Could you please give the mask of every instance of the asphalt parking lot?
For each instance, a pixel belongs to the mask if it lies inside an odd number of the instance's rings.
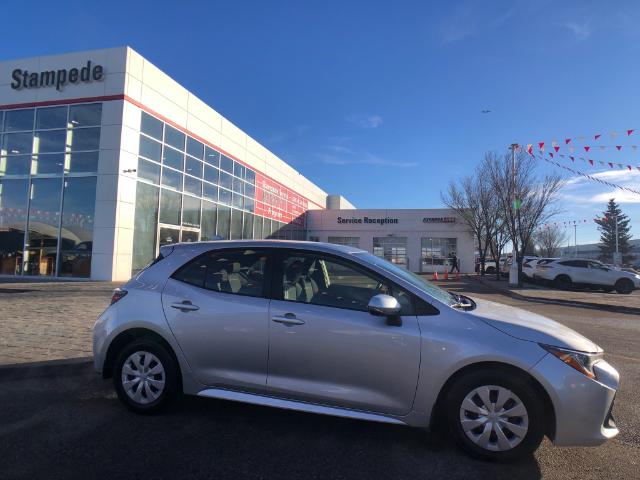
[[[40,367],[0,368],[0,478],[25,478],[252,478],[506,478],[531,479],[536,478],[579,479],[638,478],[640,451],[640,402],[636,399],[640,386],[640,315],[549,303],[544,299],[523,299],[496,292],[481,284],[464,280],[458,282],[449,281],[448,287],[474,296],[516,305],[554,318],[598,342],[607,351],[607,359],[621,372],[622,384],[614,411],[621,433],[615,440],[597,448],[555,448],[546,440],[533,457],[511,465],[496,465],[476,461],[457,451],[443,435],[414,429],[292,412],[221,401],[189,398],[161,416],[139,416],[126,411],[117,400],[109,382],[97,377],[86,363],[44,369]],[[75,297],[76,307],[87,314],[92,304],[108,301],[108,287],[84,286],[84,293]],[[28,302],[21,308],[32,309],[31,322],[46,319],[48,310],[37,302]],[[89,331],[93,318],[70,320]],[[0,309],[7,303],[18,294],[0,294]],[[55,324],[43,330],[46,339],[51,337]],[[65,287],[58,285],[51,296],[60,296]],[[41,300],[48,296],[45,288],[40,291]]]

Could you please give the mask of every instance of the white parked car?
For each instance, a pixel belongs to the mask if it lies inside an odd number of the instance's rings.
[[[602,289],[609,292],[615,289],[618,293],[629,294],[635,289],[640,289],[640,275],[610,268],[598,261],[581,259],[561,259],[548,262],[538,262],[534,272],[534,279],[551,282],[559,289],[569,289],[575,286],[582,286]]]
[[[541,262],[547,262],[547,263],[558,259],[556,258],[552,258],[530,257],[524,257],[523,264],[523,274],[526,280],[534,280],[534,276],[536,265]]]

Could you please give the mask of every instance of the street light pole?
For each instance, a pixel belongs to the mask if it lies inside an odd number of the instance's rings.
[[[574,239],[575,253],[574,255],[577,259],[578,255],[577,238],[577,225],[574,220]]]
[[[515,218],[514,222],[515,224],[515,233],[513,241],[513,250],[512,261],[509,273],[509,286],[519,286],[518,263],[518,234],[520,230],[519,225],[519,215],[516,194],[516,159],[515,154],[518,147],[517,142],[510,145],[511,152],[512,168],[511,191],[512,206],[514,210]]]

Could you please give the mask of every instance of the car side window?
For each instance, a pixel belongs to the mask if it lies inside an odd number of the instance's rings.
[[[282,264],[282,299],[285,300],[353,310],[366,311],[370,299],[377,294],[395,295],[404,310],[410,312],[412,308],[411,299],[407,293],[399,289],[395,292],[386,284],[363,270],[342,261],[320,255],[306,254],[292,254],[284,256]]]
[[[214,251],[196,258],[179,269],[171,278],[206,289],[218,292],[257,297],[264,297],[264,279],[267,260],[267,254],[263,252],[258,252],[254,250],[246,249],[247,250],[224,251]]]

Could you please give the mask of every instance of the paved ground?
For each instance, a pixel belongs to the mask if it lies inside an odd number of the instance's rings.
[[[23,368],[0,371],[0,477],[4,479],[23,478],[230,478],[343,478],[457,478],[580,479],[639,478],[640,440],[640,405],[636,397],[640,388],[640,318],[634,315],[583,308],[568,307],[510,297],[490,290],[479,282],[447,282],[449,288],[480,297],[512,304],[553,317],[594,339],[605,348],[609,361],[622,373],[623,381],[614,412],[623,434],[600,448],[555,449],[546,440],[534,457],[512,465],[494,465],[475,461],[458,452],[445,437],[418,430],[265,408],[227,402],[190,398],[162,416],[140,416],[127,412],[118,402],[109,382],[99,379],[88,364],[57,367],[43,375],[41,370]],[[111,285],[84,285],[73,288],[58,283],[56,296],[69,293],[69,297],[49,308],[35,301],[23,301],[19,312],[26,312],[31,322],[57,318],[39,334],[50,342],[57,327],[73,321],[83,333],[78,338],[85,338],[97,312],[107,303]],[[84,313],[81,320],[72,319],[73,307]],[[3,297],[0,312],[12,302]],[[40,293],[48,304],[51,300],[42,289]]]

